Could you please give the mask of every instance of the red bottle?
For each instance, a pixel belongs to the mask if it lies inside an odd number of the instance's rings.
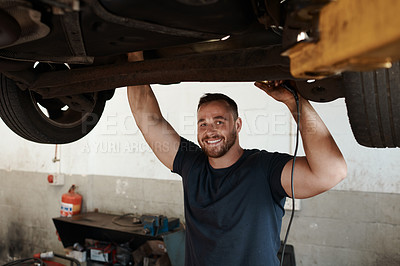
[[[82,200],[82,196],[79,194],[75,192],[76,186],[72,185],[68,192],[69,193],[65,193],[62,195],[61,208],[60,213],[62,217],[70,217],[74,215],[79,214],[81,210]]]

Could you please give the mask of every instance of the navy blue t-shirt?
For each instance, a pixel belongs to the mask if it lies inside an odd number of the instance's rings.
[[[281,185],[280,177],[284,165],[292,158],[290,155],[257,150],[245,150],[240,159],[230,167],[221,169],[214,169],[209,163],[207,157],[197,145],[181,137],[180,146],[174,161],[173,171],[183,177],[185,216],[186,223],[185,266],[239,266],[279,265],[277,255],[280,245],[280,231],[282,218],[284,214],[284,205],[286,194]]]

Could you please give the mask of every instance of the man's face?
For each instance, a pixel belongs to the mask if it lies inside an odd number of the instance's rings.
[[[231,110],[226,102],[221,100],[222,101],[214,101],[206,103],[200,106],[197,113],[198,119],[198,142],[202,149],[206,154],[208,156],[214,158],[218,158],[226,154],[235,143],[237,139],[237,135],[240,128],[237,122],[239,118],[235,121]]]

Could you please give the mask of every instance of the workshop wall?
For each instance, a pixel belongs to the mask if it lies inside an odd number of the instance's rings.
[[[13,258],[27,258],[38,252],[53,251],[62,254],[63,247],[56,234],[56,230],[51,218],[60,217],[60,207],[61,195],[66,192],[73,183],[79,185],[77,190],[83,197],[82,212],[92,211],[96,209],[101,212],[117,215],[131,213],[140,215],[148,213],[164,215],[170,217],[177,217],[183,220],[183,194],[180,181],[133,178],[125,178],[109,176],[89,176],[74,175],[68,176],[64,186],[49,186],[45,177],[42,173],[0,170],[0,229],[0,265]]]
[[[71,184],[76,184],[84,199],[83,211],[93,211],[96,207],[102,212],[118,214],[129,213],[154,213],[183,218],[183,199],[180,177],[164,167],[149,149],[132,118],[126,98],[126,89],[120,88],[107,106],[99,125],[86,137],[74,143],[58,146],[57,153],[58,162],[52,162],[55,155],[55,145],[43,145],[25,141],[13,133],[1,122],[0,127],[2,153],[0,155],[0,252],[0,263],[6,261],[11,257],[29,256],[33,253],[51,249],[61,251],[63,247],[57,239],[51,218],[59,215],[61,195],[66,192]],[[398,249],[400,245],[400,189],[399,166],[400,149],[370,149],[359,146],[353,138],[347,119],[344,101],[340,99],[326,104],[313,104],[333,134],[348,163],[348,178],[331,191],[311,199],[301,200],[301,210],[297,212],[288,242],[295,245],[297,265],[398,265],[400,261]],[[294,146],[294,126],[291,116],[283,105],[274,101],[250,83],[189,83],[177,85],[153,86],[164,115],[175,129],[186,138],[196,141],[196,108],[199,97],[205,92],[224,92],[238,102],[240,115],[244,121],[240,137],[241,145],[246,148],[258,148],[292,153]],[[47,174],[59,174],[65,176],[65,186],[52,186],[47,183]],[[286,225],[290,212],[286,214],[282,233],[286,232]]]

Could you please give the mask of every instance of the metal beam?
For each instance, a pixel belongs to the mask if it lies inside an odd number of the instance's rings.
[[[359,71],[370,70],[382,67],[390,67],[391,63],[400,59],[400,17],[399,13],[400,9],[400,0],[338,0],[325,6],[321,11],[319,21],[319,25],[320,39],[316,42],[303,42],[296,45],[283,54],[290,56],[290,65],[292,76],[299,78],[319,78],[345,71]]]
[[[129,85],[156,84],[165,84],[178,83],[184,81],[211,81],[215,82],[230,81],[251,81],[269,79],[287,79],[292,78],[289,71],[289,59],[281,56],[281,45],[264,48],[257,48],[235,51],[193,55],[170,58],[156,59],[130,63],[124,63],[116,65],[110,65],[43,73],[26,88],[37,92],[46,98],[78,94],[112,89]]]

